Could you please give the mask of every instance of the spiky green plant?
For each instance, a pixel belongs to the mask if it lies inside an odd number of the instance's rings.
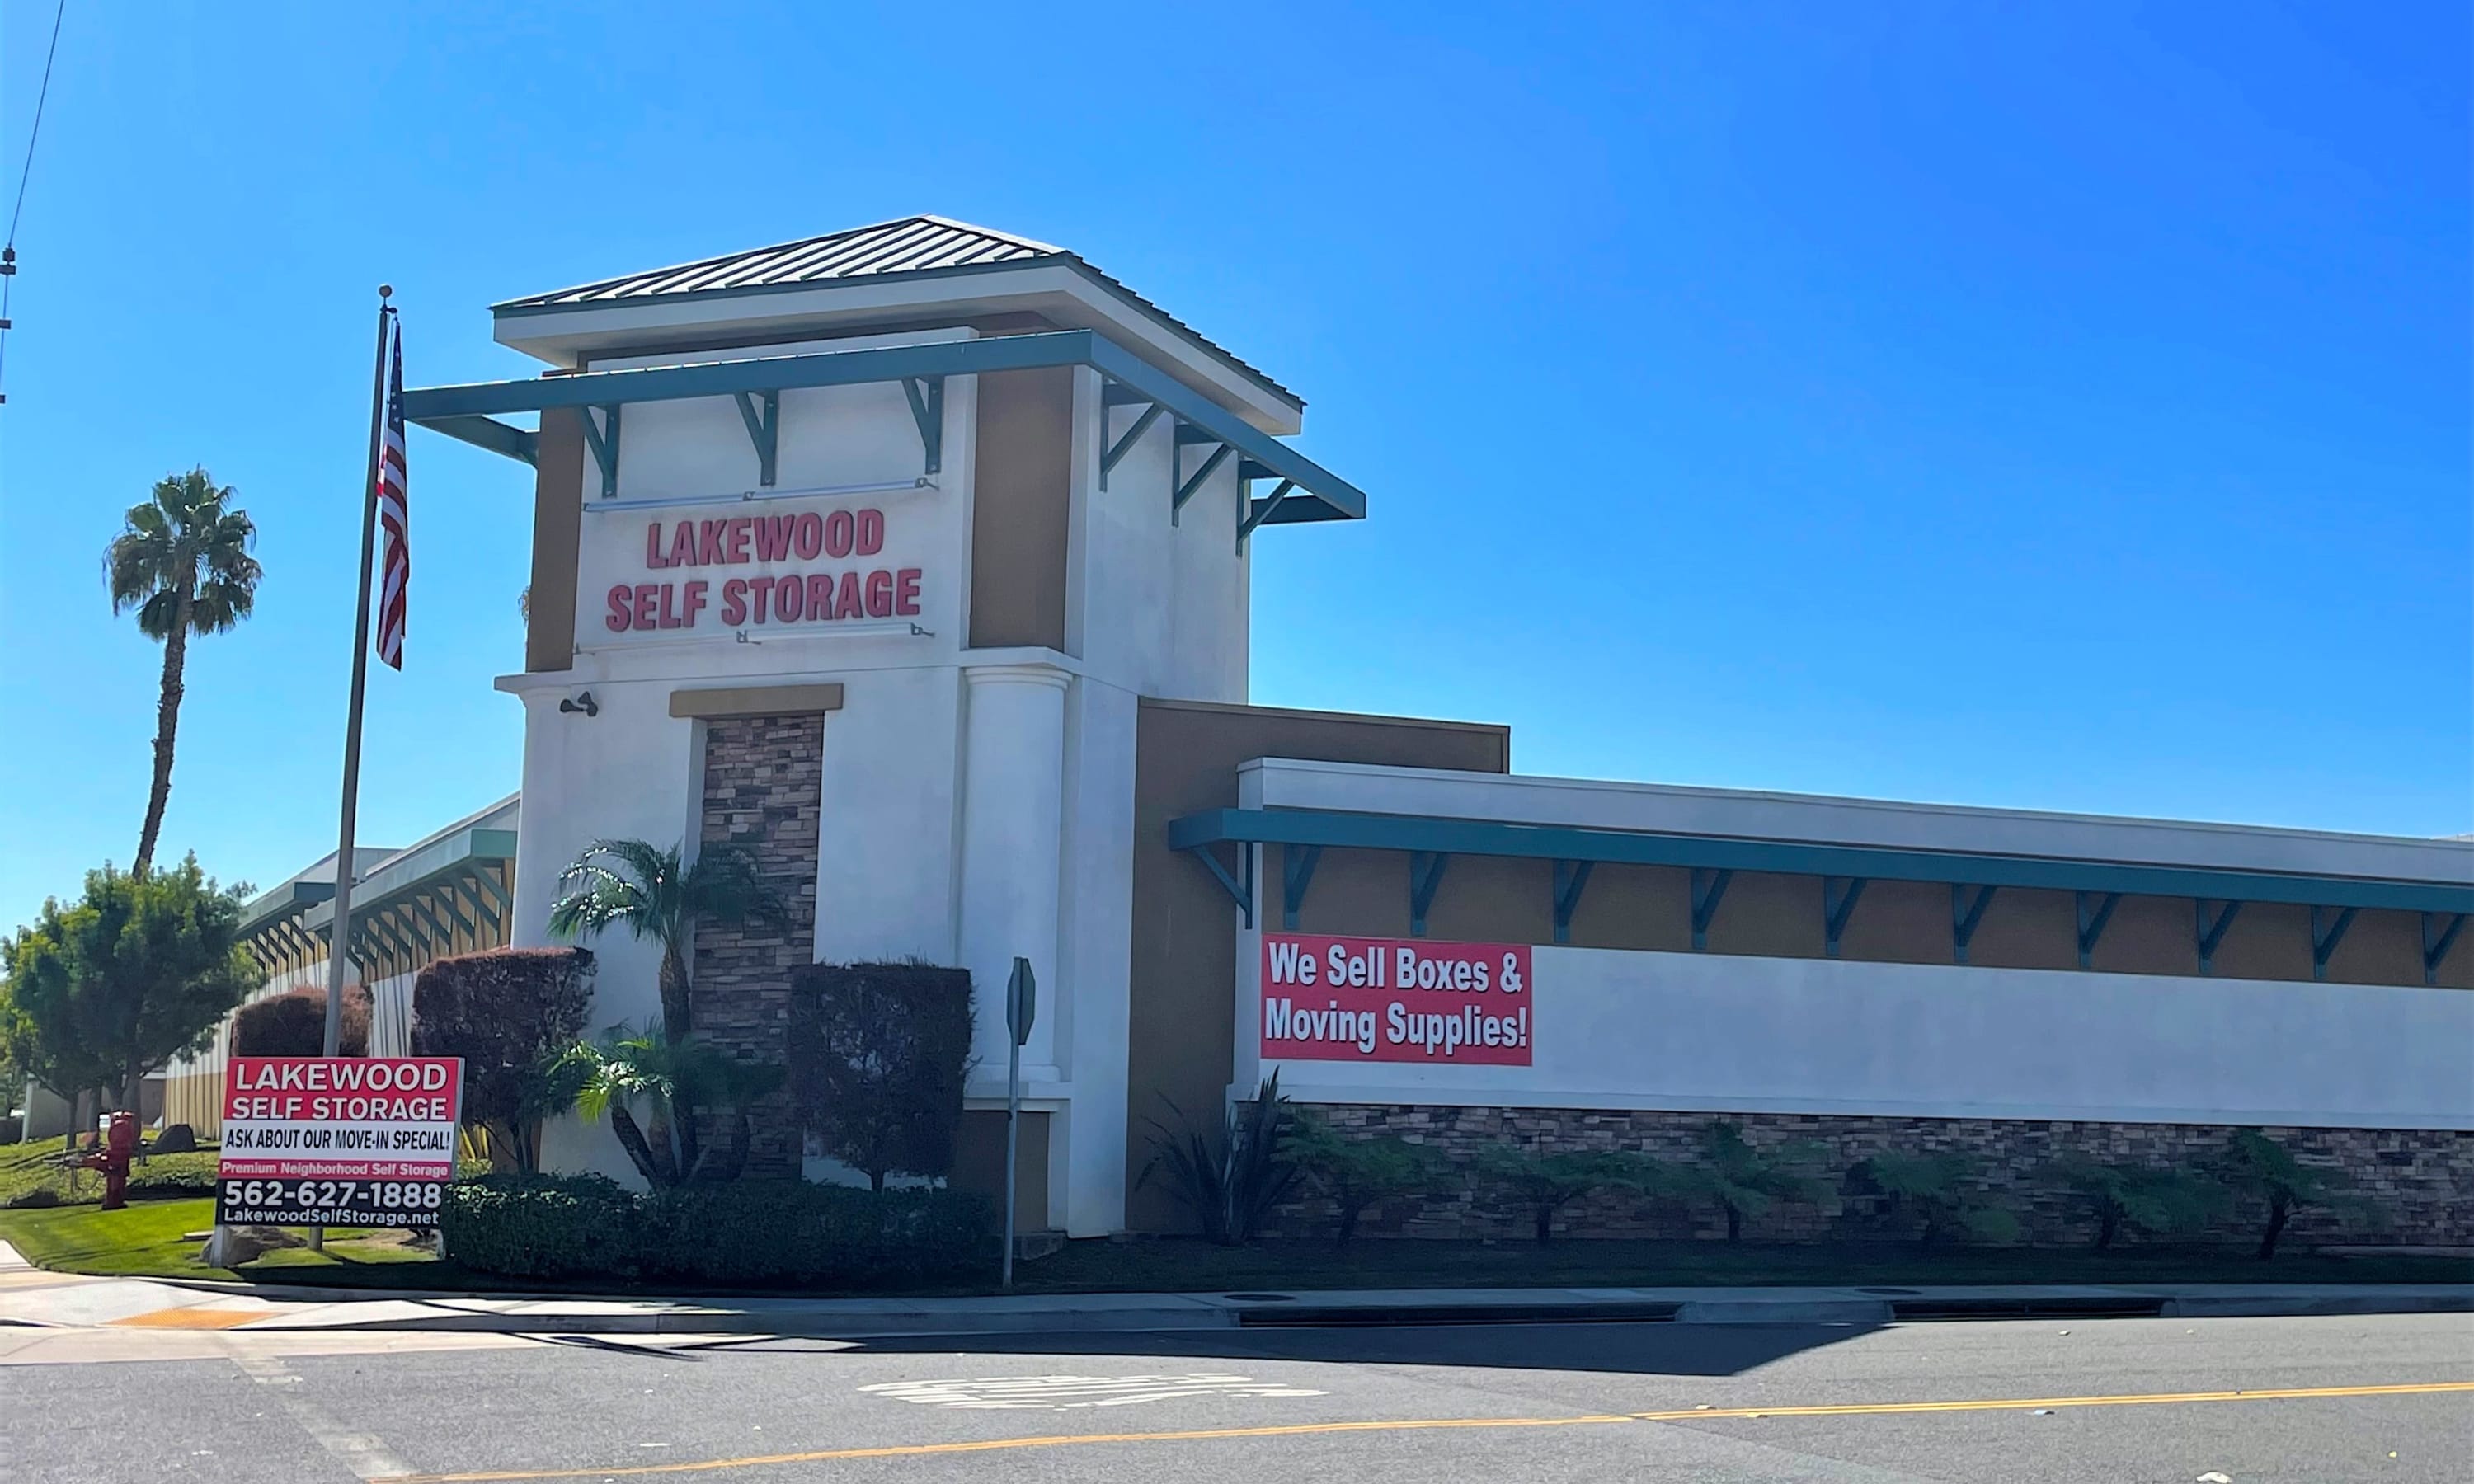
[[[624,1153],[649,1185],[659,1187],[736,1179],[744,1167],[751,1136],[750,1104],[782,1084],[782,1068],[738,1062],[711,1044],[692,1038],[675,1039],[621,1025],[597,1043],[576,1042],[550,1071],[557,1087],[573,1089],[573,1108],[590,1122],[608,1116]],[[695,1108],[726,1105],[731,1111],[732,1134],[727,1147],[719,1152],[701,1144],[695,1123]]]
[[[1222,1246],[1252,1242],[1274,1209],[1291,1195],[1300,1173],[1292,1149],[1296,1134],[1295,1110],[1279,1088],[1277,1072],[1261,1082],[1254,1101],[1225,1113],[1215,1140],[1195,1118],[1165,1098],[1176,1125],[1151,1118],[1154,1151],[1136,1180],[1140,1189],[1157,1178],[1173,1199],[1192,1214],[1205,1238]]]
[[[548,922],[552,934],[567,939],[620,927],[637,939],[658,942],[662,951],[658,982],[664,1032],[669,1041],[681,1041],[692,1032],[689,968],[697,922],[780,924],[788,919],[786,899],[761,875],[751,855],[734,844],[705,844],[692,864],[682,863],[682,847],[657,848],[644,841],[624,838],[597,840],[562,873],[561,883],[569,892],[551,905]]]

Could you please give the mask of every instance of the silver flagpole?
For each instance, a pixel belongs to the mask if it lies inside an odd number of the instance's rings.
[[[355,872],[354,838],[372,593],[372,571],[377,515],[377,477],[385,408],[391,286],[381,284],[369,451],[362,472],[364,506],[351,685],[342,781],[339,837],[324,1038],[324,1055],[334,1058],[339,1052],[343,990],[349,958],[352,894]]]

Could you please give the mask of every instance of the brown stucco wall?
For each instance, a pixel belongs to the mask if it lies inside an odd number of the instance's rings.
[[[1451,862],[1429,911],[1425,936],[1446,941],[1551,943],[1553,865],[1544,861],[1460,857]],[[1568,942],[1573,946],[1653,951],[1689,951],[1689,878],[1684,869],[1605,866],[1595,868],[1572,920]],[[1821,957],[1826,953],[1822,878],[1737,872],[1709,929],[1707,952],[1750,956]],[[1395,851],[1326,850],[1320,860],[1298,923],[1305,932],[1408,937],[1408,854]],[[1839,957],[1850,962],[1953,963],[1952,894],[1948,884],[1876,880],[1868,884],[1842,934]],[[2076,970],[2075,902],[2071,893],[2003,888],[1990,902],[1970,946],[1974,966]],[[2125,898],[2099,941],[2091,967],[2098,972],[2197,975],[2195,905],[2189,898]],[[2214,976],[2307,981],[2312,978],[2310,909],[2251,903],[2238,916],[2211,965]],[[2330,982],[2421,985],[2420,921],[2415,913],[2362,911],[2328,964]],[[2444,986],[2474,989],[2474,959],[2466,933],[2442,963],[2437,981]],[[1282,852],[1267,851],[1267,869],[1276,879]],[[1264,923],[1280,926],[1276,898]]]
[[[1150,1159],[1153,1119],[1171,1121],[1168,1104],[1215,1117],[1233,1060],[1235,918],[1229,898],[1203,867],[1168,848],[1169,821],[1187,813],[1236,804],[1236,768],[1253,757],[1272,756],[1501,773],[1509,771],[1510,730],[1493,726],[1145,699],[1138,711],[1129,1031],[1128,1170],[1138,1173]],[[1156,1188],[1130,1193],[1128,1222],[1136,1229],[1158,1230],[1175,1223],[1175,1209]],[[1391,896],[1405,900],[1405,885]]]
[[[563,671],[572,666],[575,641],[574,624],[580,540],[581,485],[586,452],[579,412],[573,409],[544,410],[536,450],[536,484],[531,574],[527,610],[526,670],[531,672]]]
[[[984,374],[978,378],[978,410],[968,645],[976,648],[1024,646],[1064,649],[1067,552],[1071,509],[1074,375],[1072,367]]]
[[[955,1188],[983,1196],[992,1210],[1002,1211],[1007,1115],[1001,1109],[965,1111],[958,1132],[955,1167],[950,1180]],[[1020,1120],[1015,1209],[1016,1227],[1019,1232],[1038,1232],[1049,1228],[1048,1204],[1050,1131],[1050,1113],[1026,1111]]]

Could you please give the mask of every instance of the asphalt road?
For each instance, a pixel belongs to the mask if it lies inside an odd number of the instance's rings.
[[[740,1484],[789,1481],[1240,1481],[1617,1480],[2008,1481],[2459,1481],[2474,1476],[2474,1315],[2367,1318],[2001,1322],[1857,1328],[1621,1325],[1240,1331],[860,1343],[737,1337],[633,1339],[0,1330],[0,1477],[11,1484],[158,1481],[656,1479]]]

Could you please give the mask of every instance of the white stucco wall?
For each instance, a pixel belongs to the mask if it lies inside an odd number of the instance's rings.
[[[1524,1067],[1260,1059],[1262,1021],[1256,983],[1258,933],[1243,934],[1236,1091],[1248,1090],[1274,1065],[1292,1097],[1322,1101],[2474,1130],[2474,995],[2457,990],[1540,947],[1533,948],[1534,1065]]]

